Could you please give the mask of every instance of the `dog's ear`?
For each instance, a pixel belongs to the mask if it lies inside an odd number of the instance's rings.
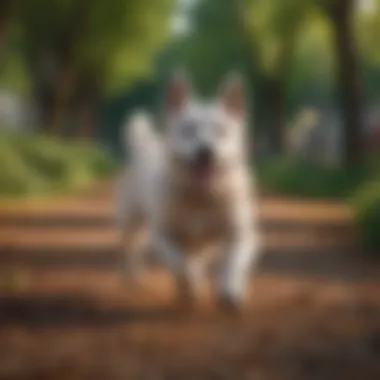
[[[188,100],[190,91],[190,87],[187,76],[183,71],[176,71],[173,75],[170,83],[167,90],[165,98],[165,108],[166,112],[170,113],[174,113],[179,111],[185,104]]]
[[[230,113],[239,118],[244,118],[246,114],[246,103],[245,94],[242,76],[239,73],[233,72],[228,74],[224,82],[221,87],[219,94],[222,106]]]

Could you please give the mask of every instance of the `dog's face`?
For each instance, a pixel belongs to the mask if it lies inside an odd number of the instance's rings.
[[[191,95],[188,83],[183,77],[175,78],[170,87],[166,101],[167,131],[166,129],[167,147],[171,158],[183,176],[192,181],[201,184],[208,183],[235,166],[241,164],[244,153],[245,103],[241,81],[235,76],[230,76],[222,87],[220,92],[214,101],[206,104],[195,101]]]

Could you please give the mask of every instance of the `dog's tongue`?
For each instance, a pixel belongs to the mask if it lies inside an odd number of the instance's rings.
[[[202,185],[207,185],[210,181],[212,177],[212,168],[208,165],[200,164],[198,164],[193,167],[193,174],[198,183]]]

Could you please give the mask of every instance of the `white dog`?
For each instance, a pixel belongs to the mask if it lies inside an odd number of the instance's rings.
[[[182,299],[192,300],[198,294],[208,260],[218,253],[222,263],[218,288],[218,295],[222,305],[232,307],[239,306],[243,300],[252,265],[258,255],[259,243],[256,222],[255,203],[246,152],[246,108],[241,79],[235,75],[229,75],[215,101],[208,104],[195,102],[185,77],[176,75],[173,80],[165,97],[165,127],[162,140],[156,134],[147,115],[139,114],[132,117],[127,126],[127,135],[131,156],[130,169],[122,187],[119,211],[124,248],[128,254],[128,267],[134,269],[148,243],[174,274]]]

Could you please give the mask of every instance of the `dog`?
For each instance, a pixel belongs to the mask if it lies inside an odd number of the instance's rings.
[[[122,183],[118,204],[121,237],[121,241],[128,258],[126,266],[129,273],[140,267],[144,251],[151,247],[174,275],[181,300],[194,301],[199,295],[209,262],[217,258],[221,261],[217,287],[217,295],[220,305],[235,309],[243,304],[252,267],[259,255],[259,240],[254,183],[248,163],[247,138],[247,110],[242,79],[237,74],[231,73],[226,78],[214,100],[208,103],[197,101],[187,78],[182,74],[175,74],[164,97],[164,131],[160,137],[154,129],[148,115],[140,112],[130,118],[125,128],[125,134],[131,155],[129,169]]]

